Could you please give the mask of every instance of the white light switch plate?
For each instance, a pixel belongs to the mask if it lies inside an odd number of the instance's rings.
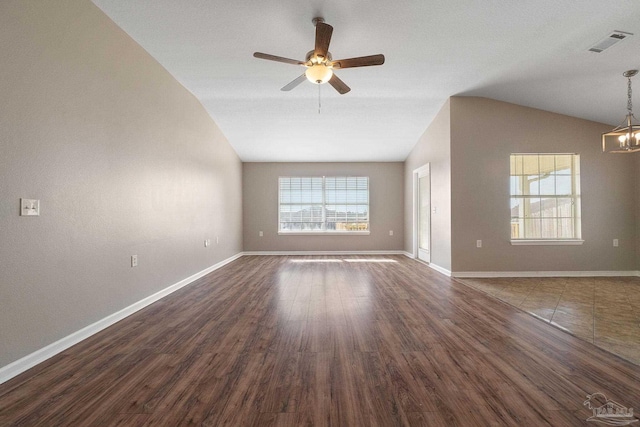
[[[39,204],[40,204],[38,199],[27,199],[21,198],[21,207],[20,216],[39,216],[40,213],[39,208]]]

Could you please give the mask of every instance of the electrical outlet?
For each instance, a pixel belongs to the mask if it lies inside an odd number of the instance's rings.
[[[40,212],[39,209],[40,205],[40,201],[37,199],[27,199],[21,198],[21,207],[20,216],[39,216]]]
[[[210,239],[205,239],[204,241],[204,245],[205,247],[209,247],[211,243]]]
[[[393,235],[393,230],[389,230],[389,236],[393,236],[394,234]]]
[[[259,237],[263,237],[263,231],[259,231]]]
[[[476,243],[476,247],[478,248],[482,248],[482,240],[477,240]]]
[[[138,259],[137,255],[132,255],[131,258],[131,267],[137,267],[138,265]]]
[[[619,240],[617,239],[613,239],[613,247],[618,247],[619,245]]]

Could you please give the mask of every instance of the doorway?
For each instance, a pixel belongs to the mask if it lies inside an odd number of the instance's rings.
[[[430,264],[431,256],[431,194],[430,171],[430,163],[414,170],[414,239],[414,257]]]

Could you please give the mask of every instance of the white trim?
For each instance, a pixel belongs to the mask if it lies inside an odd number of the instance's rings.
[[[449,270],[437,265],[432,263],[428,263],[414,256],[408,252],[404,252],[404,255],[415,260],[446,276],[451,277],[452,277],[452,272]]]
[[[418,258],[418,211],[417,201],[418,197],[418,185],[419,175],[425,172],[428,172],[430,177],[430,161],[424,165],[413,170],[412,175],[412,192],[413,196],[412,217],[412,242],[413,258]],[[431,253],[431,242],[429,242],[429,250]],[[430,218],[429,223],[431,228],[432,218]],[[432,209],[431,204],[431,199],[430,202],[430,209]]]
[[[640,271],[511,271],[493,272],[489,271],[485,272],[470,272],[453,272],[452,277],[457,278],[495,278],[504,277],[508,278],[513,277],[619,277],[640,276]]]
[[[342,235],[370,235],[370,231],[306,231],[308,232],[302,231],[278,231],[277,235],[300,235],[309,236],[313,235],[318,236],[324,236],[329,235],[333,236]]]
[[[401,250],[394,250],[390,251],[245,251],[242,255],[251,256],[287,255],[291,256],[310,255],[402,255],[415,260],[431,268],[436,271],[449,277],[453,276],[452,275],[451,271],[432,263],[427,263],[415,257],[411,253]]]
[[[244,253],[239,253],[180,281],[133,304],[79,330],[65,337],[5,366],[0,368],[0,385],[27,370],[39,364],[87,338],[125,318],[147,306],[188,285],[202,277],[241,257]]]
[[[515,239],[510,241],[511,245],[565,245],[582,245],[584,242],[584,240],[578,239],[564,239],[566,240],[558,239]]]
[[[451,271],[432,263],[426,263],[427,266],[444,275],[450,277],[452,277],[452,273]]]
[[[248,256],[258,256],[285,255],[294,256],[298,255],[302,256],[307,255],[405,255],[406,252],[399,250],[371,250],[367,251],[247,251],[243,252],[243,255]]]
[[[414,259],[447,276],[458,278],[522,277],[603,277],[626,276],[640,276],[640,271],[533,271],[511,272],[453,272],[432,263],[425,263],[415,258],[413,254],[402,250],[374,250],[372,251],[247,251],[239,253],[178,282],[125,308],[75,332],[20,359],[0,368],[0,384],[5,382],[44,361],[151,304],[188,285],[202,277],[243,256],[260,255],[402,255]]]

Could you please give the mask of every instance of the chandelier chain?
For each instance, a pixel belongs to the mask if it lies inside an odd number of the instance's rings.
[[[629,77],[628,80],[628,99],[627,108],[630,114],[632,111],[632,88],[631,77]]]

